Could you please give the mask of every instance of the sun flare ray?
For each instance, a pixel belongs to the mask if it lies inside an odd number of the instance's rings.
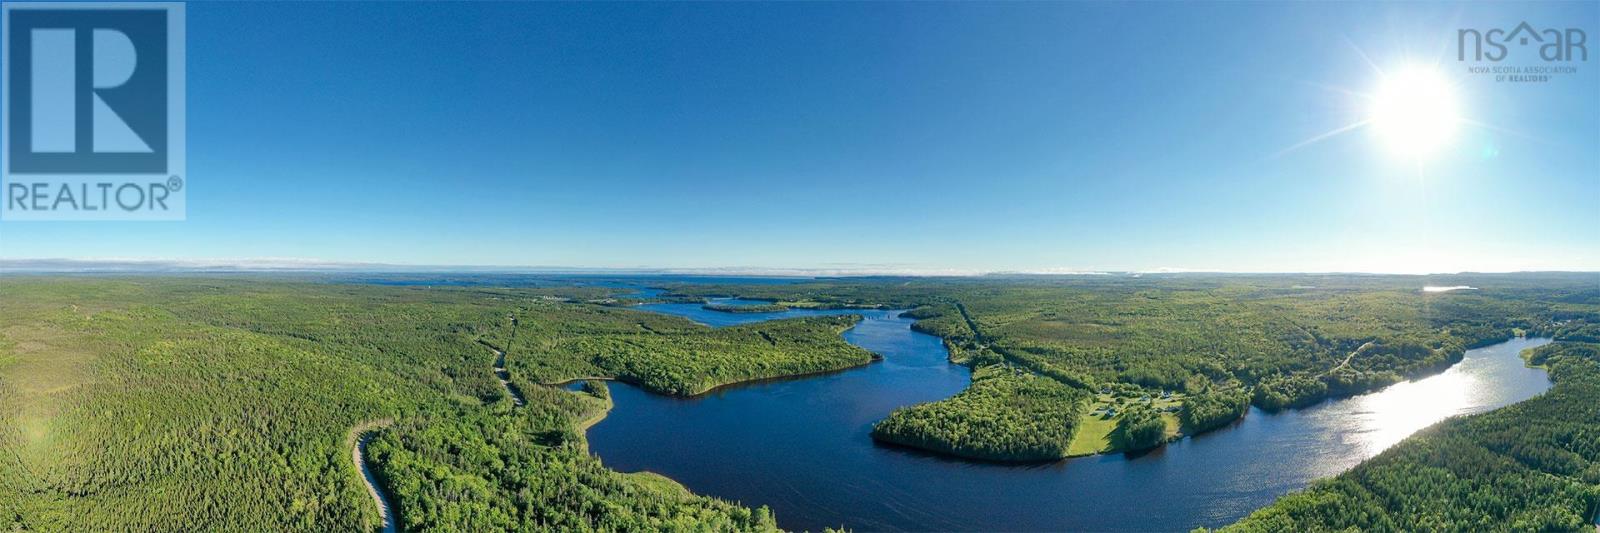
[[[1294,151],[1366,126],[1369,124],[1369,120],[1362,120],[1339,127],[1311,137],[1281,150],[1275,153],[1273,157],[1278,157]]]

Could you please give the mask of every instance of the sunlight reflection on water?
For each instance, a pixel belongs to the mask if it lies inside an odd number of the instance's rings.
[[[1517,353],[1521,348],[1542,345],[1546,340],[1519,341],[1480,349],[1440,374],[1414,381],[1398,383],[1375,393],[1354,397],[1344,402],[1331,404],[1318,418],[1325,418],[1331,423],[1342,418],[1345,428],[1342,432],[1344,444],[1361,450],[1361,458],[1372,457],[1418,431],[1449,417],[1480,412],[1527,397],[1528,393],[1548,386],[1542,370],[1526,368]]]
[[[1359,423],[1363,431],[1353,434],[1368,457],[1375,455],[1415,432],[1443,419],[1462,412],[1464,408],[1477,404],[1470,398],[1477,384],[1477,377],[1465,373],[1448,372],[1425,380],[1396,384],[1381,392],[1358,398],[1357,404]]]
[[[620,383],[611,388],[615,406],[606,419],[589,430],[589,448],[611,468],[623,471],[646,470],[663,474],[700,493],[771,508],[784,528],[817,530],[842,525],[862,530],[969,531],[1177,531],[1226,525],[1288,493],[1348,469],[1435,422],[1454,415],[1481,412],[1531,397],[1550,387],[1543,370],[1525,367],[1518,353],[1549,340],[1519,339],[1466,352],[1462,361],[1442,373],[1368,394],[1278,413],[1252,412],[1231,427],[1185,439],[1146,454],[1093,456],[1040,465],[1002,465],[962,461],[873,444],[869,429],[896,407],[950,397],[968,386],[967,369],[950,364],[940,339],[911,331],[911,321],[884,311],[795,310],[784,313],[729,313],[706,310],[699,304],[647,304],[640,309],[671,313],[718,327],[772,318],[846,313],[867,315],[867,320],[844,335],[846,340],[883,355],[882,361],[841,373],[736,387],[691,400],[657,396]]]

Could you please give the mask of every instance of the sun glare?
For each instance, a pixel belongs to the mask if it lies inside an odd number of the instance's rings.
[[[1399,156],[1421,159],[1431,155],[1451,140],[1460,121],[1454,91],[1451,85],[1436,69],[1414,67],[1385,75],[1373,97],[1368,119],[1373,131],[1384,147]]]
[[[1355,436],[1367,456],[1376,455],[1414,433],[1447,417],[1459,414],[1464,406],[1471,403],[1472,395],[1477,385],[1475,376],[1459,371],[1449,371],[1424,380],[1395,384],[1379,392],[1357,398],[1360,405],[1358,420],[1363,430]]]

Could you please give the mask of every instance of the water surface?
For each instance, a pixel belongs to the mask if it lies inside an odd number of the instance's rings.
[[[1374,393],[1274,415],[1254,410],[1232,427],[1171,444],[1148,454],[1094,456],[1041,465],[1002,465],[968,462],[873,443],[869,427],[896,407],[948,397],[962,390],[970,380],[968,369],[950,364],[940,339],[913,331],[897,311],[817,310],[739,314],[703,310],[699,304],[651,304],[639,308],[683,316],[714,326],[819,314],[862,314],[866,320],[844,334],[845,340],[884,356],[881,362],[835,374],[735,387],[690,400],[658,396],[624,384],[613,383],[614,411],[589,431],[590,447],[611,468],[623,471],[651,470],[674,478],[698,493],[772,507],[782,527],[813,530],[840,525],[862,530],[1074,530],[1171,531],[1226,524],[1317,478],[1338,474],[1421,428],[1450,415],[1481,412],[1531,397],[1551,386],[1542,370],[1525,368],[1517,353],[1549,341],[1520,339],[1468,352],[1463,362],[1441,374]]]

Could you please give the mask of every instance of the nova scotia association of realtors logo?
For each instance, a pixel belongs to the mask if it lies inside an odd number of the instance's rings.
[[[67,2],[63,3],[6,3],[0,10],[4,67],[0,70],[0,102],[3,109],[0,178],[0,221],[51,220],[184,220],[186,213],[185,166],[184,5],[172,3]]]
[[[1493,75],[1496,82],[1549,82],[1557,76],[1576,73],[1575,63],[1588,62],[1587,34],[1582,28],[1538,28],[1525,21],[1509,29],[1461,29],[1457,30],[1458,61],[1474,63],[1468,66],[1469,73],[1479,75]],[[1515,64],[1501,64],[1509,58],[1521,63]]]

